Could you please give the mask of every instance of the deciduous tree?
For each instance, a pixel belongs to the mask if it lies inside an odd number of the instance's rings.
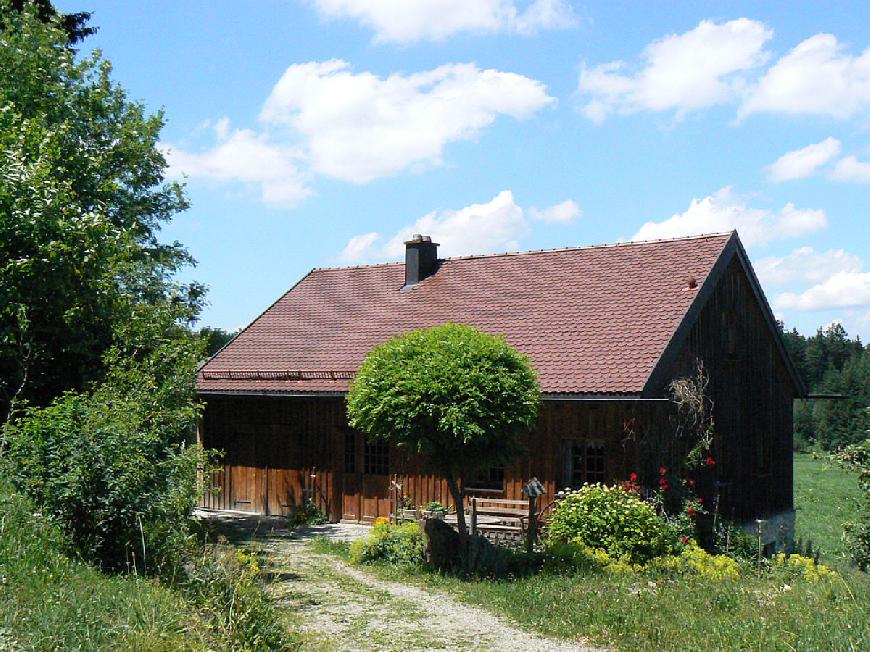
[[[131,313],[145,307],[184,306],[178,317],[183,322],[196,316],[203,292],[201,286],[174,283],[173,274],[194,261],[180,244],[160,242],[160,227],[187,206],[181,185],[164,182],[165,159],[157,147],[163,114],[150,115],[110,78],[111,65],[97,53],[83,58],[68,47],[69,37],[58,20],[40,15],[40,7],[27,3],[18,10],[11,0],[0,0],[0,218],[0,421],[18,401],[45,404],[67,389],[81,389],[104,374],[103,354],[114,345]]]
[[[469,326],[446,324],[438,327],[415,331],[396,337],[373,349],[360,368],[347,397],[350,424],[371,438],[388,441],[419,455],[431,470],[445,478],[455,503],[462,553],[467,536],[464,512],[465,481],[484,469],[516,459],[521,435],[530,431],[536,422],[540,396],[536,375],[527,358],[510,346],[503,338],[481,332]]]

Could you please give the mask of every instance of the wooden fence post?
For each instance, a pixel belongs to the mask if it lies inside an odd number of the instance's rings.
[[[472,536],[476,536],[478,532],[477,531],[477,498],[472,496],[471,501],[471,532]]]

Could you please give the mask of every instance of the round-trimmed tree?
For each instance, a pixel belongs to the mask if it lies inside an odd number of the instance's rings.
[[[536,422],[540,398],[537,376],[528,359],[500,337],[485,333],[466,325],[448,323],[441,326],[414,331],[395,337],[373,349],[362,364],[350,388],[347,400],[350,425],[362,431],[368,438],[388,441],[420,455],[430,470],[444,477],[456,505],[459,533],[463,551],[467,534],[464,510],[465,480],[490,467],[515,460],[519,450],[519,437],[533,428]]]

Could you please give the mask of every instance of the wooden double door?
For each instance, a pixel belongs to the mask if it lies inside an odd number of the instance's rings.
[[[281,427],[272,427],[264,429],[252,428],[242,431],[236,439],[232,458],[225,468],[226,480],[224,487],[229,503],[226,507],[230,509],[268,515],[285,515],[304,499],[305,471],[293,457],[291,441]]]
[[[348,429],[343,432],[342,489],[342,520],[355,521],[371,521],[381,516],[388,517],[391,510],[390,465],[390,446],[382,442],[369,443],[361,433]]]

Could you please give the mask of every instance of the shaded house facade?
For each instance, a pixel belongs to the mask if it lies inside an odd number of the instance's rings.
[[[197,377],[198,393],[206,405],[199,435],[204,446],[224,450],[224,468],[213,477],[219,492],[206,498],[203,506],[281,515],[311,497],[335,520],[367,521],[389,513],[398,494],[418,505],[434,500],[451,503],[445,481],[426,472],[419,459],[385,444],[371,443],[347,425],[344,398],[356,370],[373,346],[399,333],[453,321],[498,334],[530,358],[539,375],[543,398],[537,428],[525,438],[525,454],[514,463],[465,481],[476,494],[520,499],[522,486],[533,475],[541,480],[552,498],[558,490],[591,482],[618,482],[637,472],[643,484],[654,485],[658,468],[681,453],[668,387],[672,380],[690,375],[700,359],[708,375],[715,425],[713,456],[716,461],[698,480],[704,495],[717,498],[721,514],[745,523],[764,516],[771,534],[787,532],[792,520],[792,401],[805,392],[782,344],[777,325],[736,232],[668,240],[459,258],[437,259],[437,245],[420,236],[406,243],[406,262],[311,271],[203,366]]]

